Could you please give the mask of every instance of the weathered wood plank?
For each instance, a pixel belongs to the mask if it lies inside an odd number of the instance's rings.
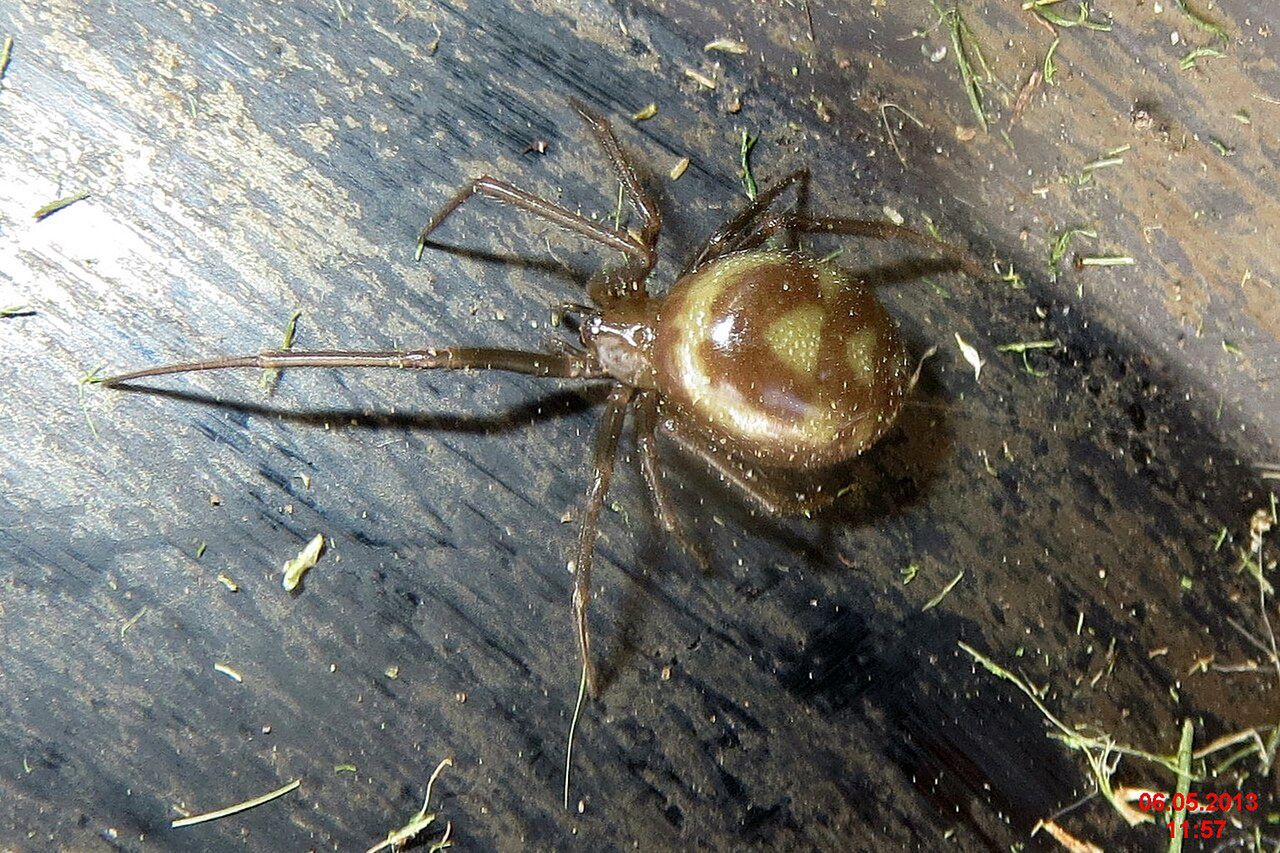
[[[960,639],[1025,672],[1067,720],[1101,724],[1121,741],[1168,753],[1184,716],[1197,721],[1197,743],[1276,720],[1275,674],[1195,671],[1197,661],[1261,660],[1226,620],[1259,630],[1255,585],[1236,570],[1250,512],[1268,501],[1253,462],[1275,456],[1277,355],[1274,107],[1265,75],[1277,56],[1260,14],[1238,1],[1211,12],[1237,35],[1226,58],[1184,73],[1167,35],[1209,44],[1175,9],[1115,8],[1112,33],[1062,32],[1059,85],[1036,96],[1003,142],[1009,106],[990,132],[960,143],[954,129],[972,125],[952,59],[929,60],[946,42],[926,2],[854,9],[817,2],[805,6],[459,4],[153,4],[65,3],[0,8],[0,27],[18,37],[0,99],[0,304],[29,304],[35,315],[0,320],[4,491],[0,495],[0,710],[0,839],[13,846],[227,849],[358,848],[408,819],[438,758],[457,759],[438,785],[440,810],[464,849],[666,848],[920,848],[1005,849],[1091,787],[1081,762],[1046,737],[1040,713],[956,649]],[[914,352],[941,344],[903,424],[861,465],[857,490],[820,522],[762,520],[688,464],[673,462],[683,511],[720,559],[707,575],[660,542],[628,465],[604,524],[595,622],[612,683],[580,726],[574,789],[585,810],[560,809],[564,741],[577,680],[565,566],[599,394],[512,377],[289,373],[269,397],[251,373],[174,380],[153,396],[77,388],[82,373],[274,345],[291,310],[302,308],[299,346],[365,348],[456,342],[537,345],[551,330],[546,305],[578,296],[581,276],[603,260],[564,235],[501,208],[470,206],[445,236],[525,265],[434,252],[413,264],[413,238],[430,211],[467,177],[490,171],[600,216],[611,216],[617,189],[563,100],[573,93],[616,116],[625,143],[648,164],[669,220],[662,277],[740,200],[736,152],[741,129],[762,134],[753,163],[761,181],[810,163],[817,209],[875,215],[884,206],[1016,264],[1027,289],[948,278],[882,289]],[[981,3],[965,13],[1012,97],[1052,39],[1015,4]],[[1132,253],[1135,267],[1046,277],[1047,240],[1065,226],[1096,226],[1099,253]],[[1159,829],[1130,830],[1097,801],[1065,823],[1108,848],[1162,847]],[[171,831],[171,818],[232,803],[301,776],[304,786],[285,800],[216,824]],[[335,543],[295,597],[279,588],[279,566],[318,531]],[[900,249],[851,246],[841,261],[887,283],[904,276]],[[1050,375],[1037,379],[995,345],[1041,338],[1063,343],[1032,361]],[[1124,166],[1100,170],[1086,187],[1058,180],[1125,143]],[[1171,788],[1170,775],[1126,759],[1119,780]],[[30,214],[47,201],[86,189],[90,197],[36,224]],[[989,359],[978,382],[953,345],[957,331]],[[888,111],[905,170],[886,139],[879,102],[910,110],[923,129]],[[702,51],[718,35],[746,41],[745,57]],[[1275,810],[1275,775],[1244,782]],[[959,570],[966,576],[936,609],[920,610]],[[691,67],[720,81],[711,93],[684,76]],[[661,110],[645,123],[625,118],[652,100]],[[677,183],[664,176],[681,156],[692,164]],[[1225,159],[1205,143],[1213,134],[1236,149]],[[237,684],[212,670],[220,661],[243,675]],[[1135,100],[1154,120],[1132,121]]]

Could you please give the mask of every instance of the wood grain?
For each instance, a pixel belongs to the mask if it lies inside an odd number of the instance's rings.
[[[1010,849],[1041,820],[1093,789],[1082,760],[1046,736],[1040,712],[956,648],[962,640],[1028,677],[1061,715],[1158,754],[1174,751],[1183,717],[1195,720],[1197,746],[1246,727],[1276,725],[1276,675],[1226,619],[1260,632],[1255,584],[1237,569],[1250,514],[1269,500],[1254,462],[1276,459],[1278,342],[1274,103],[1275,23],[1241,0],[1211,10],[1236,36],[1226,56],[1184,73],[1177,59],[1208,38],[1174,8],[1112,3],[1112,32],[1061,31],[1058,76],[1008,129],[1012,100],[1053,39],[1015,4],[972,3],[963,10],[1006,88],[991,84],[992,131],[958,142],[973,123],[947,43],[929,4],[498,3],[117,3],[61,0],[0,8],[0,27],[17,39],[0,91],[0,305],[25,304],[35,313],[1,320],[0,519],[0,846],[17,849],[364,849],[410,818],[440,757],[456,758],[437,785],[437,808],[462,849]],[[599,393],[521,377],[293,371],[268,396],[253,372],[169,379],[148,395],[77,385],[86,372],[276,346],[289,312],[301,308],[300,348],[379,348],[453,343],[536,346],[552,334],[547,305],[580,297],[582,278],[609,258],[505,208],[471,204],[441,236],[474,252],[413,254],[416,230],[457,185],[487,171],[599,217],[612,216],[617,188],[564,99],[573,94],[611,114],[660,197],[668,225],[658,283],[669,282],[695,243],[740,203],[739,133],[760,133],[752,168],[762,183],[806,163],[815,169],[814,209],[873,216],[886,207],[1018,268],[1026,287],[931,275],[909,249],[850,244],[840,262],[878,283],[914,354],[940,344],[902,424],[860,464],[845,502],[818,521],[763,519],[673,452],[671,478],[690,526],[718,557],[705,574],[657,535],[631,465],[623,465],[602,529],[594,624],[611,684],[580,725],[572,809],[561,809],[562,758],[578,678],[566,569]],[[1062,823],[1108,849],[1164,849],[1160,827],[1129,829],[1097,798]],[[1134,255],[1135,267],[1045,273],[1052,235],[1074,225],[1099,231],[1081,251]],[[253,797],[299,777],[303,786],[285,799],[219,822],[173,831],[170,820]],[[333,544],[293,597],[280,588],[280,566],[321,531]],[[1172,773],[1126,758],[1116,781],[1172,790]],[[1277,806],[1275,774],[1244,780],[1268,805],[1231,832],[1243,839]],[[1047,338],[1062,346],[1031,356],[1043,379],[996,345]],[[1083,164],[1125,144],[1124,163],[1077,182]],[[988,359],[978,382],[953,343],[957,332]],[[85,190],[89,197],[37,223],[31,214],[48,201]],[[744,56],[703,51],[718,36],[748,43]],[[1220,665],[1259,660],[1257,672],[1199,671],[1210,656]],[[964,578],[935,609],[920,608],[961,570]],[[653,100],[660,112],[643,123],[626,118]],[[692,164],[676,183],[665,175],[682,156]],[[717,80],[712,92],[688,78],[688,68]]]

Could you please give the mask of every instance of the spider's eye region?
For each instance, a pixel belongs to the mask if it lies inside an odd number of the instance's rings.
[[[907,356],[894,323],[870,290],[833,265],[784,252],[765,250],[727,255],[678,281],[660,315],[655,355],[660,389],[709,435],[725,439],[764,462],[791,467],[837,462],[858,454],[881,436],[896,417],[908,380]]]
[[[654,388],[652,356],[654,337],[652,317],[643,311],[633,313],[621,312],[606,316],[594,315],[582,327],[581,337],[584,345],[593,352],[603,369],[616,379],[639,388]]]

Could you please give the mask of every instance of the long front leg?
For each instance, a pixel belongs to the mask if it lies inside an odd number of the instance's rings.
[[[101,384],[111,386],[154,376],[234,368],[257,368],[261,369],[370,367],[404,369],[491,369],[543,377],[592,379],[607,376],[590,358],[569,352],[549,354],[497,348],[445,347],[400,351],[268,351],[250,355],[232,356],[146,368],[102,379]]]
[[[641,241],[651,252],[645,268],[646,273],[656,260],[655,246],[662,224],[660,211],[654,199],[644,187],[633,164],[619,143],[608,120],[575,98],[570,98],[569,103],[587,125],[610,161],[619,179],[625,188],[631,203],[642,220]]]
[[[574,570],[573,608],[587,688],[593,698],[598,696],[597,678],[591,658],[588,622],[588,605],[590,594],[591,570],[601,510],[611,482],[619,440],[624,424],[626,411],[634,392],[630,386],[615,384],[608,397],[595,444],[592,473],[582,517]]]
[[[624,253],[643,262],[648,262],[653,253],[652,247],[642,245],[625,232],[594,222],[559,205],[506,182],[485,175],[475,179],[459,190],[429,221],[419,234],[415,259],[420,259],[430,235],[466,201],[478,195],[511,205],[592,240]]]

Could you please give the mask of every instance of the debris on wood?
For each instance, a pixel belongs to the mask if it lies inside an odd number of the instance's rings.
[[[965,571],[961,570],[941,591],[927,602],[922,608],[922,612],[928,611],[939,605],[954,588],[961,581],[965,575]]]
[[[281,346],[281,350],[289,350],[293,345],[296,334],[298,320],[304,314],[300,309],[293,312],[286,324]],[[260,387],[269,393],[273,390],[274,384],[280,372],[277,368],[267,368],[262,371],[260,382]]]
[[[974,70],[970,52],[987,73],[988,79],[992,76],[974,35],[963,19],[955,5],[945,12],[936,0],[930,0],[948,30],[965,91],[972,110],[984,132],[988,129],[988,121],[984,110],[982,84]]]
[[[754,202],[757,196],[757,185],[751,170],[749,159],[752,150],[758,140],[758,136],[751,135],[744,128],[741,132],[739,156],[740,166],[739,175],[742,180],[745,193],[749,200]]]
[[[1227,56],[1224,52],[1215,48],[1209,47],[1199,47],[1191,50],[1182,57],[1179,62],[1180,69],[1186,71],[1198,68],[1197,63],[1199,59],[1220,58]]]
[[[36,221],[41,221],[53,214],[64,209],[73,204],[89,197],[90,193],[87,190],[79,193],[61,198],[51,202],[43,206],[36,210],[33,216]]]
[[[321,533],[312,538],[297,556],[284,564],[282,584],[284,589],[291,592],[295,590],[301,582],[304,574],[316,565],[325,547],[325,536]]]
[[[1013,684],[1029,699],[1054,730],[1048,736],[1083,754],[1093,774],[1098,790],[1108,801],[1119,815],[1131,826],[1154,820],[1150,813],[1133,807],[1132,802],[1137,798],[1133,789],[1112,786],[1112,780],[1121,758],[1128,755],[1168,769],[1177,776],[1181,787],[1183,777],[1190,775],[1191,742],[1194,734],[1189,720],[1184,724],[1180,748],[1173,758],[1120,744],[1107,732],[1096,726],[1070,726],[1051,712],[1043,700],[1047,688],[1037,690],[1024,678],[1004,668],[962,641],[956,644],[990,673]],[[1234,741],[1205,748],[1196,754],[1198,758],[1231,745]],[[1157,650],[1153,656],[1168,650]],[[1087,734],[1092,729],[1098,734]]]
[[[123,624],[120,630],[120,635],[122,642],[124,639],[126,634],[145,614],[148,608],[144,605],[138,613]]]
[[[1100,169],[1121,166],[1125,161],[1122,155],[1131,149],[1131,145],[1126,144],[1110,150],[1104,156],[1091,161],[1082,166],[1080,176],[1076,182],[1080,184],[1085,184],[1091,179],[1094,172]]]
[[[585,659],[581,669],[580,683],[575,707],[568,734],[565,763],[563,802],[565,810],[569,810],[569,803],[573,747],[577,726],[585,699],[586,693],[588,671]]]
[[[981,357],[976,348],[964,340],[957,331],[954,336],[963,358],[972,366],[975,372],[975,382],[979,381],[981,370],[985,362]]]
[[[104,365],[99,365],[86,373],[78,379],[78,401],[83,414],[94,438],[100,440],[100,435],[91,416],[87,402],[84,396],[84,388],[88,385],[94,385],[102,383],[105,377],[100,375]]]
[[[447,757],[441,761],[429,779],[422,808],[403,826],[389,833],[385,840],[369,848],[365,853],[374,853],[386,849],[398,852],[402,850],[437,819],[437,814],[428,812],[432,787],[438,777],[446,766],[453,766],[453,759]],[[447,824],[443,837],[428,847],[428,853],[435,853],[453,845],[449,838],[451,831],[451,824]]]
[[[899,147],[887,115],[887,108],[895,109],[920,128],[924,129],[924,124],[914,115],[896,103],[882,101],[879,105],[879,112],[889,142],[901,164],[906,168],[907,162]]]
[[[1177,755],[1177,778],[1176,789],[1172,801],[1183,805],[1182,809],[1174,809],[1171,815],[1172,826],[1184,825],[1187,817],[1187,797],[1192,776],[1191,768],[1194,728],[1191,718],[1186,718],[1183,722],[1179,749]],[[1182,833],[1174,832],[1168,848],[1169,853],[1182,853]]]
[[[1224,48],[1230,44],[1230,35],[1226,29],[1199,14],[1190,7],[1187,0],[1173,0],[1179,9],[1190,18],[1197,28],[1220,39]]]
[[[996,346],[997,351],[1003,353],[1016,353],[1021,355],[1026,373],[1039,378],[1046,376],[1047,372],[1037,370],[1030,365],[1027,355],[1028,352],[1034,350],[1046,350],[1055,348],[1061,345],[1057,339],[1043,340],[1016,342]]]
[[[6,72],[10,63],[14,41],[13,35],[7,35],[2,45],[0,45],[0,81],[3,81]]]
[[[1021,7],[1025,11],[1031,11],[1042,20],[1054,26],[1062,28],[1070,28],[1081,27],[1087,29],[1106,32],[1112,30],[1110,22],[1094,20],[1091,16],[1091,12],[1086,2],[1079,0],[1075,18],[1068,18],[1058,13],[1053,7],[1064,0],[1025,0]]]
[[[1042,65],[1044,82],[1051,85],[1055,84],[1055,79],[1057,71],[1057,67],[1054,61],[1054,55],[1060,43],[1060,38],[1055,38],[1048,49],[1044,58]]]
[[[234,669],[228,665],[221,663],[215,663],[213,669],[238,683],[243,683],[243,677]]]
[[[1229,145],[1217,137],[1209,136],[1207,139],[1208,144],[1219,154],[1224,157],[1230,157],[1235,155],[1236,151],[1234,147]]]
[[[1031,73],[1016,97],[1009,122],[1009,128],[1016,124],[1038,90],[1045,77],[1044,68],[1035,68]]]
[[[1048,267],[1049,274],[1056,279],[1061,262],[1065,258],[1071,243],[1075,237],[1080,236],[1096,240],[1098,235],[1094,229],[1084,228],[1070,228],[1057,236],[1051,244]]]
[[[715,90],[717,86],[717,82],[712,78],[698,71],[691,69],[685,69],[684,74],[700,86],[710,90]]]
[[[717,51],[740,55],[747,53],[748,47],[744,42],[726,38],[718,38],[704,45],[704,51],[708,52]]]
[[[215,820],[257,807],[287,794],[298,788],[302,779],[298,779],[274,791],[252,799],[218,810],[195,816],[174,820],[171,824],[171,828],[179,828]]]
[[[1116,255],[1110,256],[1077,256],[1076,261],[1076,266],[1081,268],[1090,266],[1097,267],[1128,266],[1136,265],[1136,261],[1132,256]]]
[[[1070,834],[1053,820],[1049,820],[1038,824],[1031,834],[1035,834],[1037,829],[1043,829],[1070,853],[1104,853],[1102,848],[1092,843],[1081,840]]]

